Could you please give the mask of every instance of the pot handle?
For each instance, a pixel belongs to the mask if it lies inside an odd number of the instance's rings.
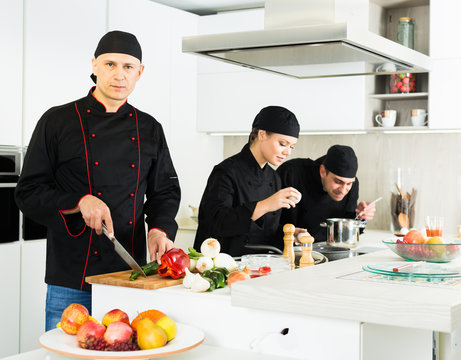
[[[366,221],[362,222],[359,222],[361,223],[357,226],[360,228],[365,228],[367,223],[366,222]]]
[[[321,225],[319,226],[323,227],[327,227],[328,226],[326,222],[323,222],[319,224]]]

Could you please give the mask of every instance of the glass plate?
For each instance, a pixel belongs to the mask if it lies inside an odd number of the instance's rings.
[[[461,277],[461,267],[447,264],[442,264],[422,262],[409,262],[404,261],[400,262],[389,262],[373,264],[362,267],[365,271],[377,274],[390,276],[411,278],[415,277],[419,278],[434,279],[448,278]],[[397,268],[397,271],[393,270]]]
[[[92,359],[144,359],[158,357],[175,354],[189,350],[201,344],[204,340],[205,336],[203,331],[197,328],[184,324],[176,323],[177,327],[177,334],[175,338],[162,347],[154,349],[133,351],[99,351],[80,348],[77,343],[76,335],[70,335],[65,333],[62,329],[58,328],[48,331],[39,337],[39,342],[41,346],[50,351],[69,356]]]

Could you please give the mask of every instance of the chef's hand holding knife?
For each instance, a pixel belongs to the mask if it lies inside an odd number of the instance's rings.
[[[104,222],[106,226],[109,236],[114,236],[114,230],[110,210],[104,202],[98,198],[92,195],[87,195],[81,198],[76,208],[62,213],[64,214],[81,213],[86,225],[94,229],[99,236],[103,233],[102,224]],[[169,239],[163,231],[154,228],[149,231],[148,236],[148,245],[151,261],[156,259],[160,264],[160,258],[165,252],[174,247],[173,242]]]

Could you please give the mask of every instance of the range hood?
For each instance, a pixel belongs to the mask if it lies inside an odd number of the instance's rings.
[[[368,0],[265,0],[265,21],[264,30],[183,37],[182,51],[246,67],[301,79],[310,78],[361,75],[378,75],[407,72],[430,72],[430,57],[371,32],[356,19],[359,7],[368,21],[369,7]]]

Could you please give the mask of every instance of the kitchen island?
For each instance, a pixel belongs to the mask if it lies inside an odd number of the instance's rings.
[[[149,309],[159,309],[179,322],[201,328],[206,334],[204,343],[197,348],[184,353],[178,359],[195,359],[194,354],[205,350],[234,352],[237,358],[248,359],[273,358],[390,360],[395,359],[461,359],[459,351],[461,322],[461,289],[454,285],[446,286],[434,283],[410,283],[406,281],[376,280],[362,271],[362,266],[380,262],[402,260],[380,243],[383,238],[390,237],[389,233],[369,232],[367,237],[361,237],[360,249],[378,250],[365,255],[348,258],[311,267],[284,272],[233,284],[232,292],[228,287],[208,293],[194,293],[180,285],[154,290],[149,290],[97,284],[93,284],[93,316],[99,319],[110,309],[119,308],[127,312],[131,318],[139,312]],[[33,358],[13,358],[19,360],[27,360]]]

